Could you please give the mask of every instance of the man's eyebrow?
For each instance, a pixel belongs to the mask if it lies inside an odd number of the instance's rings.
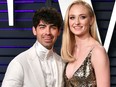
[[[57,26],[54,24],[50,24],[50,26]]]
[[[40,24],[37,26],[46,26],[46,24]]]

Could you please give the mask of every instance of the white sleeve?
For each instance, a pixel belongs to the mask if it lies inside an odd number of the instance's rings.
[[[21,65],[18,61],[14,59],[14,60],[11,61],[8,67],[3,80],[2,85],[1,87],[23,87],[23,69]]]

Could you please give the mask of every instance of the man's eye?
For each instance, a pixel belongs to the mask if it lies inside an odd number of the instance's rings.
[[[46,28],[43,26],[38,27],[41,29],[42,29]]]
[[[52,29],[57,29],[57,27],[56,26],[52,26]]]

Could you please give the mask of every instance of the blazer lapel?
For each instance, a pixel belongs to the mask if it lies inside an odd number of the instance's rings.
[[[59,61],[59,58],[56,58],[56,56],[54,56],[55,60],[55,63],[57,67],[55,68],[53,69],[55,69],[55,73],[56,83],[56,87],[62,87],[61,84],[62,86],[63,76],[64,65],[62,61]]]
[[[59,79],[58,75],[59,77],[58,68],[58,63],[56,59],[54,61],[54,69],[55,75],[54,75],[56,79],[56,86],[54,87],[60,87],[58,86],[59,84]],[[56,67],[55,68],[55,66],[56,66]]]
[[[37,85],[37,87],[45,87],[45,81],[42,70],[40,63],[40,62],[36,53],[35,48],[33,45],[33,49],[31,49],[29,53],[29,57],[30,57],[28,61],[31,68],[36,79]]]

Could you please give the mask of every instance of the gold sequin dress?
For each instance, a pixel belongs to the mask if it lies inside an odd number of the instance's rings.
[[[64,87],[97,87],[96,83],[96,79],[93,67],[92,68],[91,58],[91,54],[92,50],[91,50],[82,64],[74,74],[72,78],[70,79],[67,78],[65,72],[64,75]]]

